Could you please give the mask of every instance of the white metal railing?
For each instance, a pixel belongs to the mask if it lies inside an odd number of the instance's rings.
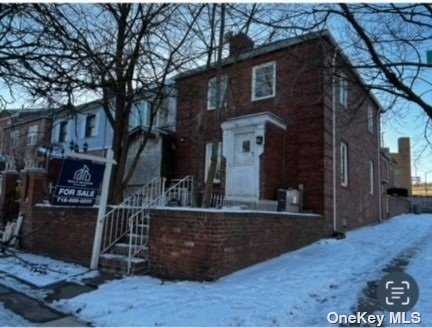
[[[166,178],[156,178],[118,205],[111,206],[111,210],[107,212],[104,218],[104,230],[101,254],[108,252],[115,244],[125,237],[128,236],[128,252],[127,273],[130,274],[131,265],[133,258],[147,247],[148,242],[150,217],[149,212],[151,207],[158,206],[173,205],[173,201],[177,206],[191,206],[193,191],[193,179],[190,175],[180,180],[174,180],[169,188],[165,190]]]
[[[156,177],[139,190],[127,198],[121,203],[117,205],[111,206],[111,209],[105,214],[104,221],[104,228],[101,252],[102,254],[109,250],[111,247],[127,234],[129,228],[127,223],[127,219],[132,216],[143,208],[148,206],[148,204],[152,204],[155,199],[159,199],[160,195],[165,193],[164,192],[166,178],[160,177]]]
[[[210,204],[210,207],[217,208],[222,208],[224,205],[224,194],[220,193],[212,193]]]
[[[128,250],[127,272],[129,275],[133,258],[147,247],[149,238],[150,220],[149,210],[153,206],[170,204],[169,203],[174,200],[179,200],[182,202],[181,206],[190,206],[191,204],[193,188],[193,179],[190,175],[182,179],[174,181],[175,183],[166,190],[166,191],[128,218],[129,245]]]
[[[175,183],[167,189],[164,202],[164,205],[177,206],[182,206],[180,207],[188,206],[192,206],[193,184],[193,179],[190,175],[180,180],[173,180],[172,183]]]

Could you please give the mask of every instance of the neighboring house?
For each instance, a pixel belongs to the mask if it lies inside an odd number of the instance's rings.
[[[203,190],[210,159],[211,142],[218,140],[223,148],[213,189],[225,193],[225,199],[243,200],[258,204],[276,200],[278,189],[303,189],[304,210],[322,214],[327,221],[328,231],[339,231],[375,221],[380,217],[381,198],[379,173],[380,161],[380,105],[364,86],[360,78],[328,32],[320,32],[276,42],[254,48],[253,41],[242,33],[230,38],[230,56],[222,61],[221,76],[221,94],[225,94],[223,118],[215,108],[216,96],[215,89],[216,67],[194,69],[177,76],[178,108],[177,114],[176,177],[192,175],[196,178],[198,192]]]
[[[63,149],[65,154],[75,151],[84,151],[99,156],[105,156],[106,150],[112,148],[113,136],[113,129],[109,122],[100,100],[96,100],[76,107],[73,113],[65,108],[55,114],[51,143]],[[169,84],[166,89],[166,96],[165,100],[153,119],[152,132],[147,136],[148,140],[144,150],[141,154],[135,170],[129,182],[126,194],[141,186],[155,177],[171,177],[172,165],[171,157],[172,147],[172,135],[175,130],[175,121],[176,105],[175,92]],[[153,109],[150,101],[143,98],[134,102],[129,121],[129,131],[132,141],[130,146],[126,165],[128,169],[137,154],[139,132],[148,130]]]
[[[44,166],[43,159],[38,155],[37,151],[40,146],[50,144],[52,124],[52,110],[48,109],[24,109],[20,110],[11,110],[9,114],[3,117],[2,122],[3,126],[1,140],[1,152],[9,161],[14,162],[16,169],[20,170],[27,166]]]
[[[62,149],[65,154],[75,151],[84,151],[99,156],[105,156],[105,150],[111,147],[113,134],[103,109],[100,101],[94,101],[76,107],[73,112],[67,108],[63,108],[57,111],[54,116],[51,143]]]
[[[412,193],[412,185],[411,162],[411,154],[410,137],[403,137],[398,139],[398,152],[389,154],[398,164],[398,169],[395,176],[395,186],[407,189],[409,195],[413,194]]]
[[[8,160],[6,152],[7,149],[6,144],[7,140],[6,131],[6,127],[10,124],[11,120],[11,116],[13,112],[9,110],[2,110],[0,113],[0,171],[2,171],[6,168],[6,164]]]
[[[389,148],[381,148],[381,183],[383,186],[383,190],[384,194],[388,188],[402,188],[397,179],[400,175],[400,168],[398,163],[393,156],[389,153]]]

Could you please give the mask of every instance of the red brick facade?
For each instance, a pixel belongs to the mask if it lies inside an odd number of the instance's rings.
[[[201,211],[194,209],[167,209],[151,209],[151,216],[149,243],[149,273],[162,278],[176,279],[213,280],[240,269],[304,246],[328,235],[327,223],[321,216],[315,215],[244,211],[240,212],[226,212],[217,210]],[[40,204],[45,198],[46,173],[41,170],[26,172],[26,192],[22,197],[21,208],[24,218],[22,232],[22,245],[25,250],[67,260],[89,265],[93,245],[97,212],[96,208],[57,207]],[[391,198],[391,215],[401,214],[409,211],[409,202],[399,198]]]
[[[160,210],[151,211],[150,248],[150,272],[156,276],[174,279],[213,280],[240,269],[306,245],[323,237],[325,233],[324,220],[319,216],[311,216],[288,214],[249,213],[235,212],[231,213],[216,211],[211,212]]]
[[[336,107],[336,170],[337,178],[336,187],[338,230],[346,229],[372,222],[379,218],[379,186],[378,179],[379,155],[378,142],[380,118],[377,105],[343,59],[339,55],[334,76],[346,75],[349,85],[348,107],[344,108],[337,102],[339,87],[337,81],[333,90],[331,64],[335,49],[327,37],[323,37],[300,42],[290,47],[285,47],[270,51],[258,51],[255,55],[232,62],[222,67],[222,74],[228,76],[229,92],[223,121],[233,117],[269,111],[282,119],[287,125],[286,131],[279,131],[267,124],[265,151],[261,159],[261,181],[260,198],[275,199],[277,188],[298,188],[299,184],[304,185],[304,201],[305,209],[325,216],[329,232],[333,227],[333,99]],[[216,75],[214,68],[180,76],[177,80],[178,88],[178,99],[176,161],[176,177],[192,175],[198,180],[197,190],[203,189],[205,143],[220,138],[219,112],[207,110],[207,90],[208,80]],[[276,62],[276,97],[256,101],[251,100],[252,67],[272,61]],[[340,141],[347,143],[349,150],[349,185],[341,188],[340,173]],[[369,193],[369,161],[374,165],[374,194]],[[368,109],[371,105],[374,115],[374,133],[368,131]]]

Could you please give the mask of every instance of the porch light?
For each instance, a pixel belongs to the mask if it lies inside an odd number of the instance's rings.
[[[89,147],[87,142],[86,141],[83,145],[83,151],[86,152],[88,151],[88,147]]]

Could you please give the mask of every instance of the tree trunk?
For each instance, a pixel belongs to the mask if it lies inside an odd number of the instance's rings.
[[[216,81],[216,108],[215,110],[219,112],[218,127],[217,139],[212,142],[212,146],[210,166],[208,170],[207,178],[204,189],[202,206],[207,208],[211,206],[211,201],[213,190],[213,185],[217,167],[218,153],[218,145],[222,135],[220,126],[224,117],[223,112],[223,106],[225,102],[226,94],[226,91],[222,100],[221,98],[221,79],[222,57],[223,44],[224,40],[225,18],[225,4],[221,4],[221,22],[219,34],[218,48],[217,61],[217,65],[216,72],[217,70]]]

